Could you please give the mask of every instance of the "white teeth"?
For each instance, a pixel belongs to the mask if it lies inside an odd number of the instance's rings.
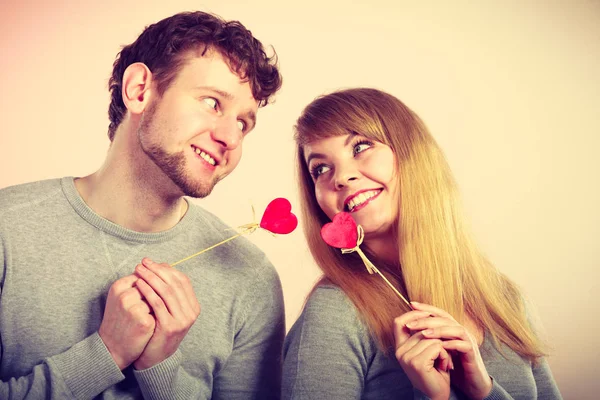
[[[194,147],[195,152],[199,155],[206,161],[210,164],[214,166],[216,163],[216,161],[211,156],[200,149],[196,147]]]
[[[350,212],[351,211],[356,207],[362,204],[366,201],[375,196],[381,191],[379,190],[376,190],[372,191],[364,192],[356,196],[350,200],[347,205],[347,206]]]

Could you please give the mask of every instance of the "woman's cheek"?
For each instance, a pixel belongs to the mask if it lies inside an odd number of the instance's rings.
[[[326,195],[324,195],[317,187],[316,192],[316,199],[319,206],[324,213],[331,219],[335,216],[336,212],[328,200]]]

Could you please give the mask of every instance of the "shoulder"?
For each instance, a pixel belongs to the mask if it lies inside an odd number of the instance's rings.
[[[344,292],[338,286],[331,284],[319,284],[308,297],[303,314],[312,317],[326,316],[329,314],[334,314],[339,318],[345,319],[349,321],[358,321],[358,313],[354,305]]]
[[[340,288],[330,285],[320,285],[313,290],[301,315],[291,328],[284,343],[284,399],[291,393],[317,396],[327,392],[334,398],[355,398],[357,393],[361,392],[370,366],[377,354],[377,349],[353,304]]]
[[[62,191],[61,184],[61,179],[46,180],[20,184],[0,189],[0,214],[25,207],[37,204],[52,196],[56,195]]]
[[[333,337],[344,337],[347,342],[365,343],[370,341],[367,328],[359,316],[357,309],[351,301],[339,287],[329,284],[321,284],[315,288],[308,298],[302,313],[290,331],[290,341],[295,334],[305,339],[312,337],[323,337],[329,340]]]

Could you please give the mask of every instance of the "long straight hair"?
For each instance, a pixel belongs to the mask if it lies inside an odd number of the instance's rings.
[[[389,240],[397,240],[398,263],[390,264],[378,259],[376,254],[368,254],[369,258],[406,298],[442,308],[463,324],[467,316],[488,333],[494,342],[502,342],[521,355],[533,361],[543,355],[542,345],[529,324],[521,294],[517,286],[495,268],[478,249],[465,224],[456,184],[443,153],[419,117],[394,96],[375,89],[359,88],[339,91],[317,98],[304,109],[296,124],[297,168],[300,191],[303,228],[311,253],[327,280],[340,287],[354,304],[382,351],[392,355],[394,347],[393,319],[410,310],[378,275],[369,275],[360,259],[355,253],[342,255],[340,251],[325,244],[320,235],[320,228],[330,220],[317,204],[314,184],[305,161],[304,146],[313,141],[339,135],[358,134],[390,146],[396,158],[396,178],[398,182],[398,218],[394,234]]]

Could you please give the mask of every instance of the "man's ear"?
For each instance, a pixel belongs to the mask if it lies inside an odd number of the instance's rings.
[[[124,104],[131,114],[142,114],[150,102],[150,98],[153,91],[152,85],[153,75],[149,68],[144,64],[139,61],[128,66],[124,72],[122,84],[122,97]]]

